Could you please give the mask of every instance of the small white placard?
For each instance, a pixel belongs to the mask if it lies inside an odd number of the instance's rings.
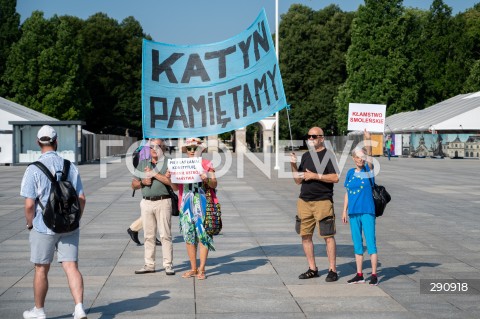
[[[386,105],[371,104],[349,103],[348,130],[351,131],[362,131],[365,129],[370,132],[379,132],[383,133],[385,126],[385,121]]]
[[[200,174],[203,172],[202,163],[202,157],[194,157],[192,158],[176,158],[168,160],[168,169],[171,174],[171,179],[172,183],[179,184],[187,184],[201,182]]]

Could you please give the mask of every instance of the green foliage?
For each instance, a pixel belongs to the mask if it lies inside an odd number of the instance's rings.
[[[451,96],[451,89],[447,87],[449,81],[446,70],[448,63],[451,63],[451,53],[453,44],[452,31],[455,27],[454,23],[451,16],[451,8],[444,4],[442,0],[434,0],[427,14],[425,25],[422,35],[422,45],[421,50],[423,61],[420,65],[422,72],[422,97],[423,107],[434,104]]]
[[[479,92],[480,90],[480,59],[473,64],[473,65],[471,69],[470,74],[465,83],[464,90],[465,93]]]
[[[82,51],[81,43],[75,41],[77,33],[76,28],[77,18],[55,16],[48,20],[44,19],[42,12],[34,12],[31,17],[26,20],[22,27],[23,34],[20,40],[12,46],[12,51],[7,62],[7,69],[3,78],[9,89],[6,96],[19,103],[23,104],[50,116],[65,120],[69,120],[81,118],[86,108],[89,104],[84,101],[82,91],[83,87],[82,80],[80,58]]]
[[[345,54],[350,43],[350,27],[353,14],[342,12],[337,6],[331,5],[322,10],[316,11],[302,5],[292,5],[287,13],[283,15],[280,27],[280,64],[287,100],[292,107],[289,113],[293,138],[298,139],[302,137],[310,127],[319,126],[330,132],[336,130],[334,97],[336,96],[338,86],[346,80]],[[280,122],[281,138],[288,139],[289,134],[286,110],[282,110],[280,114]]]
[[[347,54],[347,65],[348,79],[342,86],[336,99],[338,124],[342,131],[347,131],[348,103],[362,103],[383,104],[387,105],[387,115],[412,109],[418,99],[417,60],[415,56],[419,46],[417,30],[419,18],[414,10],[405,14],[401,0],[366,0],[364,6],[360,6],[352,26],[352,42]]]
[[[218,135],[218,139],[222,141],[230,140],[232,139],[232,135],[236,132],[235,131],[231,131],[229,132],[225,132]]]
[[[97,13],[86,20],[81,35],[84,45],[85,54],[83,60],[86,75],[85,86],[90,95],[94,108],[86,117],[89,129],[96,132],[109,132],[117,134],[124,134],[127,127],[131,130],[130,134],[140,136],[141,126],[141,53],[143,33],[142,27],[133,17],[129,17],[120,23],[102,13]]]
[[[458,94],[480,91],[480,4],[452,17],[452,10],[441,0],[433,0],[429,10],[405,9],[401,0],[365,0],[365,5],[360,6],[357,12],[342,12],[335,4],[316,11],[306,6],[295,4],[282,17],[280,28],[280,67],[288,103],[292,106],[289,113],[293,138],[300,139],[311,126],[321,126],[327,135],[346,133],[348,104],[352,102],[387,104],[387,115],[424,108]],[[20,26],[15,0],[0,0],[0,95],[59,119],[78,119],[87,121],[87,129],[96,132],[123,134],[128,128],[130,135],[141,136],[141,62],[142,38],[150,38],[132,16],[120,22],[99,12],[84,20],[69,16],[55,16],[46,20],[41,12],[35,12]],[[259,145],[260,127],[256,124],[247,127],[247,140],[252,144]],[[282,140],[290,137],[286,109],[280,112],[280,131]],[[232,133],[224,133],[221,138],[229,138]]]
[[[474,7],[459,15],[459,18],[463,18],[465,22],[464,27],[463,36],[467,44],[464,50],[466,53],[470,53],[470,59],[465,61],[465,68],[469,70],[469,74],[465,82],[463,92],[467,93],[480,91],[480,2],[474,6]]]
[[[124,134],[128,127],[130,135],[141,136],[141,48],[144,35],[141,25],[131,16],[120,23],[101,13],[92,16],[85,21],[71,16],[56,16],[45,20],[42,12],[36,11],[22,24],[22,37],[11,46],[6,69],[2,77],[4,83],[4,96],[12,100],[59,119],[66,120],[78,119],[87,121],[86,128],[95,132]]]
[[[16,11],[16,0],[0,0],[0,95],[5,95],[7,90],[1,79],[1,75],[3,74],[6,67],[6,62],[10,53],[11,48],[12,44],[16,42],[19,38],[21,34],[19,29],[20,21],[20,15]]]

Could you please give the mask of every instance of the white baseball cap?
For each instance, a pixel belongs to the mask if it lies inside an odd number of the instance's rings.
[[[57,138],[57,134],[55,130],[51,126],[47,125],[43,125],[39,130],[37,134],[37,138],[39,142],[40,143],[45,144],[54,142]]]

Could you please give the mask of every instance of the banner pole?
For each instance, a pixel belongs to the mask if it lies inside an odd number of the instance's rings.
[[[289,115],[289,106],[286,107],[286,108],[288,124],[290,136],[291,148],[292,153],[294,150],[293,139],[292,135],[291,126]]]
[[[275,115],[275,165],[274,169],[279,171],[279,111],[277,111]],[[278,0],[275,0],[275,47],[277,59],[278,65],[279,63],[279,23],[278,4]]]

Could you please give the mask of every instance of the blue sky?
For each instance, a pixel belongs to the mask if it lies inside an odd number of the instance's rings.
[[[35,9],[45,12],[45,17],[49,18],[55,14],[60,15],[70,15],[85,19],[97,12],[104,12],[110,17],[120,21],[129,16],[134,16],[141,24],[145,33],[150,34],[155,41],[176,44],[201,44],[222,41],[243,31],[254,21],[261,9],[265,8],[272,33],[275,33],[275,0],[138,0],[134,1],[130,0],[17,0],[17,10],[21,16],[21,22],[28,18]],[[355,11],[364,0],[279,0],[279,14],[287,12],[291,4],[300,3],[317,10],[321,9],[332,3],[338,4],[343,11]],[[480,0],[444,0],[444,2],[453,8],[454,14],[464,11],[480,1]],[[433,0],[404,0],[404,6],[425,9],[429,8]]]

